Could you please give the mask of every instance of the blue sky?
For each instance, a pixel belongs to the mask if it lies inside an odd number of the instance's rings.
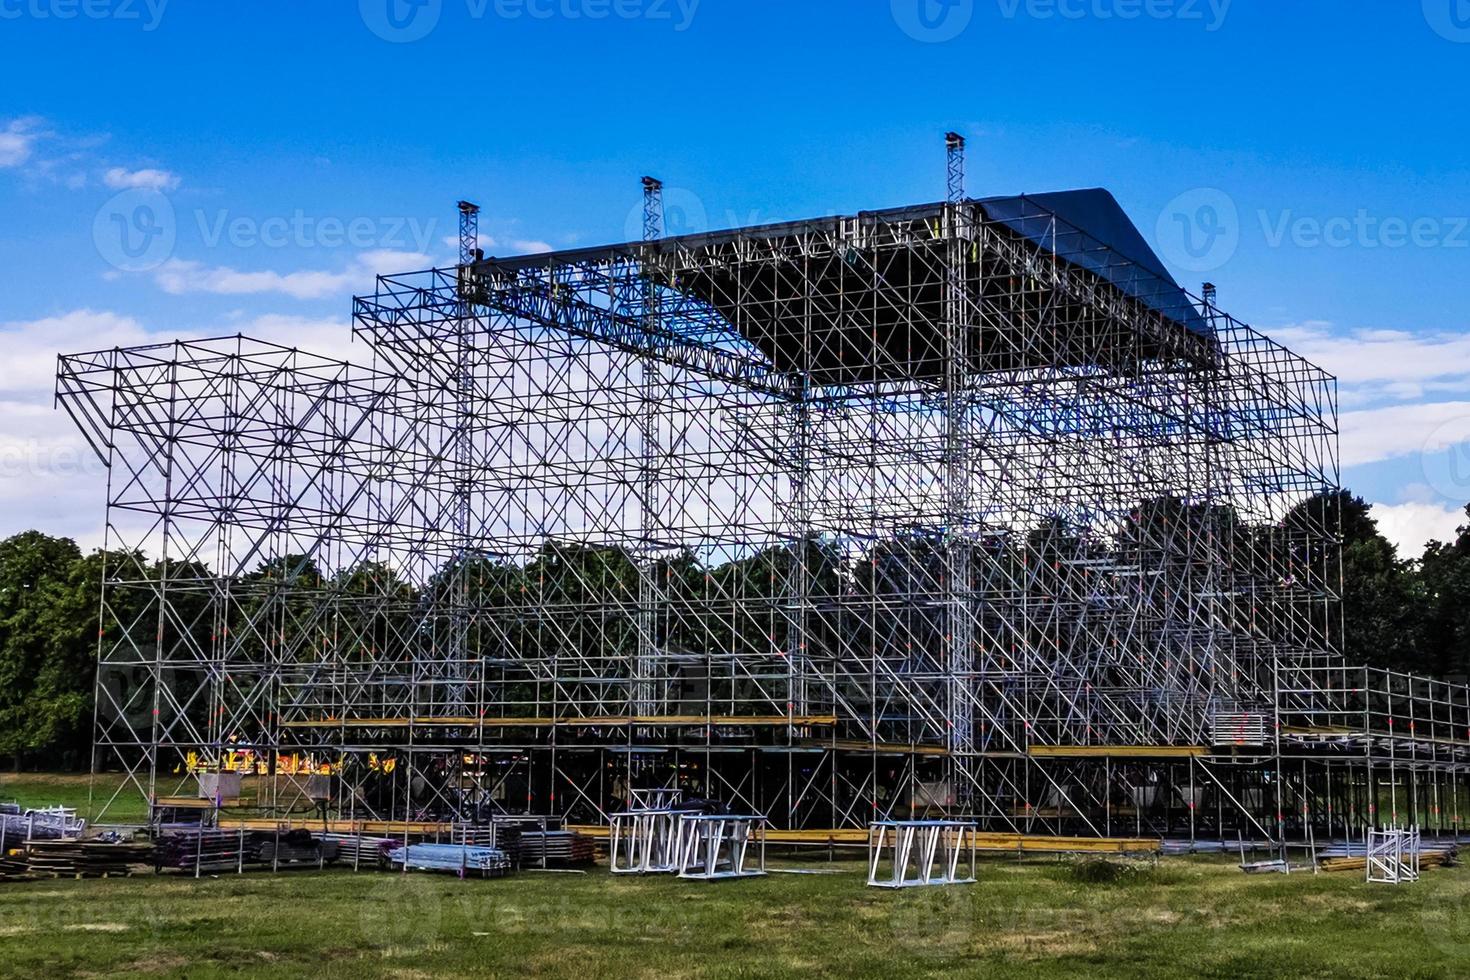
[[[57,351],[239,330],[333,352],[346,347],[351,294],[370,290],[372,274],[450,260],[455,199],[478,200],[492,254],[627,239],[644,172],[667,181],[672,224],[690,230],[934,200],[943,195],[942,132],[955,128],[970,136],[968,191],[975,195],[1107,186],[1186,285],[1217,281],[1222,307],[1310,356],[1342,377],[1344,483],[1375,502],[1384,527],[1413,553],[1427,536],[1452,534],[1470,486],[1470,306],[1470,134],[1463,94],[1470,63],[1470,0],[1292,0],[874,0],[867,2],[691,0],[370,0],[227,3],[150,0],[0,0],[0,260],[8,272],[0,312],[0,396],[9,420],[0,430],[0,535],[33,526],[97,542],[102,498],[68,421],[50,409],[49,378]],[[128,230],[140,254],[121,251],[123,221],[139,200],[167,202],[160,227]]]

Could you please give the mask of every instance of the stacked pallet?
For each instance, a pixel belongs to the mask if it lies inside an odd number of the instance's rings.
[[[149,862],[152,850],[149,844],[115,843],[96,841],[33,841],[26,847],[25,868],[31,875],[58,877],[105,877],[130,875],[135,867]]]
[[[258,843],[255,834],[229,830],[175,828],[158,839],[153,849],[152,862],[157,870],[169,869],[195,872],[236,871],[242,864],[254,864],[258,859]]]
[[[499,846],[499,835],[497,826],[479,826],[457,825],[451,829],[452,843],[490,847]]]
[[[522,831],[518,847],[518,855],[521,866],[537,865],[551,867],[572,867],[589,865],[595,862],[595,842],[592,838],[574,831]]]
[[[337,859],[354,867],[370,868],[387,866],[389,852],[403,845],[402,839],[347,834],[318,832],[314,836],[324,845],[335,847]]]
[[[420,843],[397,847],[388,854],[392,864],[408,870],[436,871],[484,877],[500,877],[510,872],[512,863],[508,855],[499,849],[472,845]]]

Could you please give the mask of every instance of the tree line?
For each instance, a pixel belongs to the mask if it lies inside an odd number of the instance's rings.
[[[160,568],[140,555],[84,554],[73,541],[32,530],[0,541],[0,758],[9,758],[15,767],[84,768],[90,756],[101,588],[104,569],[124,559],[140,570]],[[1367,503],[1346,491],[1304,506],[1336,509],[1342,535],[1344,650],[1346,661],[1459,680],[1470,674],[1470,514],[1452,542],[1432,541],[1418,557],[1402,557],[1380,531]],[[622,602],[637,595],[637,573],[622,554],[590,548],[579,551],[549,551],[525,569],[478,569],[478,602],[496,604],[493,594],[523,593],[526,577],[551,583],[537,599],[566,607],[586,606],[588,589]],[[786,578],[789,554],[776,550],[704,570],[690,555],[669,562],[661,577],[674,593],[699,589],[698,582],[714,579],[719,592],[739,603],[760,597],[776,580]],[[877,547],[859,590],[895,594],[907,591],[906,577],[938,575],[933,544]],[[307,558],[287,559],[267,562],[246,578],[305,584],[324,577]],[[677,636],[678,617],[670,617],[669,645],[693,650],[705,645],[746,647],[745,630],[733,625],[731,636]],[[351,593],[359,579],[365,591],[379,592],[393,570],[368,563],[340,574],[336,587]],[[804,564],[816,581],[835,576],[838,559],[813,542]],[[1024,550],[1039,555],[1056,549],[1060,536],[1043,530],[1033,532]],[[460,580],[446,568],[425,586],[423,600]],[[368,629],[387,643],[396,623]],[[835,581],[809,583],[819,592],[837,589]],[[415,604],[411,586],[400,582],[406,604]],[[128,612],[113,608],[113,618]]]

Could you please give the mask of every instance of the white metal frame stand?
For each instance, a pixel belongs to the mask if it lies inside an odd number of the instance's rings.
[[[670,873],[676,871],[677,840],[680,813],[667,809],[651,809],[612,814],[610,820],[610,871],[614,874],[641,874]]]
[[[870,825],[868,843],[868,885],[873,887],[900,888],[968,884],[976,882],[977,827],[974,823],[939,820],[879,821]],[[967,851],[969,859],[967,870],[961,862]]]
[[[1417,826],[1410,828],[1392,828],[1381,830],[1369,830],[1366,839],[1366,882],[1399,884],[1418,880],[1420,876],[1420,830]]]
[[[707,881],[766,876],[766,817],[758,815],[709,815],[684,813],[679,815],[676,843],[677,874],[681,878]],[[756,864],[750,865],[752,840],[758,844],[755,852]]]

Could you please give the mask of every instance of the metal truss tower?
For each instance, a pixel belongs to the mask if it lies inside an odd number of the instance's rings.
[[[199,771],[244,771],[248,805],[270,815],[305,807],[310,776],[331,775],[337,814],[381,820],[477,820],[498,809],[604,822],[618,776],[724,800],[788,828],[859,827],[876,816],[965,815],[993,829],[1059,834],[1328,835],[1392,820],[1458,828],[1470,738],[1470,688],[1348,666],[1339,657],[1336,383],[1328,374],[1173,283],[1105,192],[976,199],[963,196],[963,139],[948,137],[950,195],[941,203],[673,238],[663,234],[660,184],[646,179],[642,241],[503,259],[477,253],[475,207],[463,203],[459,266],[387,277],[354,303],[354,329],[373,355],[365,367],[236,336],[63,356],[57,397],[109,467],[96,764],[129,773],[129,791],[160,797],[187,790]]]

